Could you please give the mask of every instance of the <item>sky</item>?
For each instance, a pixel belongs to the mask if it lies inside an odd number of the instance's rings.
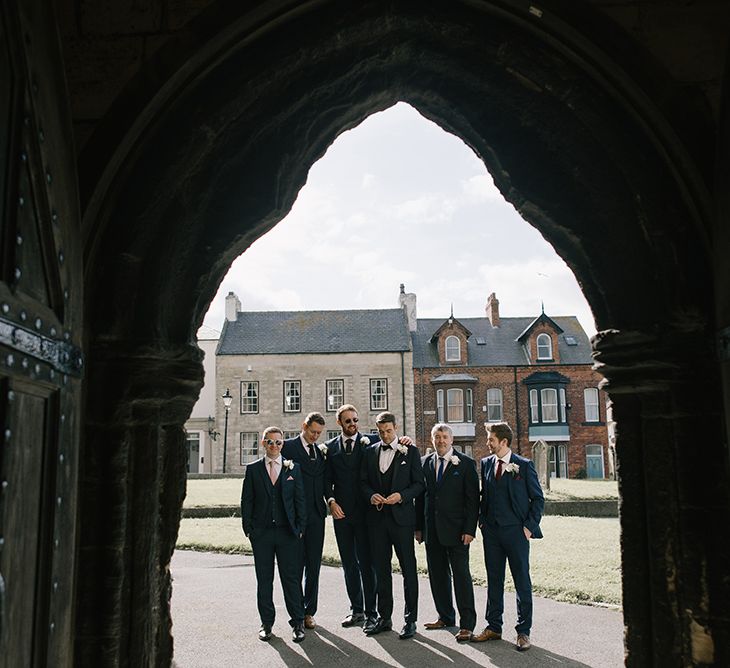
[[[482,161],[459,138],[447,133],[404,102],[370,116],[357,127],[340,135],[320,160],[313,165],[290,213],[233,263],[207,313],[204,324],[219,331],[223,328],[225,296],[232,290],[239,298],[245,311],[397,308],[400,283],[417,296],[417,317],[448,318],[452,307],[455,318],[484,317],[487,295],[497,293],[501,317],[539,316],[543,307],[548,316],[576,315],[589,336],[595,334],[594,318],[573,274],[547,241],[501,197]],[[282,272],[263,270],[274,256],[279,262]]]

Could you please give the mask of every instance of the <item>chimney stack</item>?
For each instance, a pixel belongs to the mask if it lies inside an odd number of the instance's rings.
[[[405,289],[404,284],[400,284],[399,304],[405,311],[407,319],[409,331],[412,332],[416,331],[417,327],[417,318],[416,295],[415,293],[405,293]]]
[[[500,323],[499,308],[499,302],[494,292],[487,297],[486,310],[486,315],[493,327],[499,327]]]
[[[241,309],[241,303],[238,297],[231,290],[225,298],[225,320],[232,322],[236,322],[238,313]]]

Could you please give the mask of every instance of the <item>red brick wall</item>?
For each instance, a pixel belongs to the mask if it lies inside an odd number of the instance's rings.
[[[570,434],[567,451],[569,478],[586,469],[586,445],[595,444],[603,446],[604,470],[608,476],[608,436],[606,424],[606,393],[599,389],[599,412],[601,423],[586,424],[583,391],[589,387],[596,387],[603,378],[588,365],[570,365],[548,364],[543,365],[512,367],[470,367],[458,366],[421,369],[414,369],[415,410],[416,422],[416,441],[422,450],[431,445],[430,430],[436,422],[436,387],[430,383],[431,379],[442,374],[457,373],[467,373],[479,379],[476,384],[468,385],[459,384],[458,387],[472,387],[474,394],[474,419],[476,426],[473,453],[477,460],[488,455],[484,425],[487,388],[502,388],[504,420],[510,424],[515,435],[513,450],[525,456],[531,457],[531,445],[528,438],[529,418],[529,404],[528,387],[521,382],[533,373],[541,371],[555,371],[569,378],[571,382],[566,387],[567,418]],[[445,388],[449,385],[438,385]]]

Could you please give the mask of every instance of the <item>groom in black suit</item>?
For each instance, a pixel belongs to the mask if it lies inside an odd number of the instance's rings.
[[[453,431],[447,424],[439,423],[432,428],[431,435],[435,451],[422,459],[426,488],[425,494],[417,499],[416,539],[419,543],[425,540],[430,586],[438,617],[437,621],[425,624],[426,629],[438,629],[454,625],[456,620],[452,599],[452,583],[460,618],[456,641],[470,641],[476,622],[474,595],[469,563],[469,546],[475,536],[479,510],[479,481],[474,460],[453,448]]]
[[[285,440],[282,452],[283,456],[299,464],[303,474],[307,518],[307,522],[303,540],[303,549],[300,555],[300,577],[304,576],[304,624],[306,629],[313,629],[317,626],[314,618],[318,604],[318,589],[324,539],[325,519],[327,513],[325,485],[326,459],[321,447],[316,443],[325,426],[325,419],[320,413],[312,412],[307,415],[302,425],[302,433],[294,438]]]
[[[385,412],[377,415],[376,420],[381,442],[368,447],[363,458],[360,475],[362,493],[369,504],[366,517],[377,580],[377,606],[379,617],[375,625],[366,632],[368,636],[392,629],[392,614],[393,606],[391,560],[394,548],[403,574],[405,602],[405,623],[399,636],[402,640],[415,636],[418,605],[418,579],[414,545],[415,515],[415,500],[425,489],[419,450],[414,446],[401,445],[398,441],[396,419],[392,413]]]
[[[347,403],[338,409],[336,415],[337,423],[341,429],[341,434],[327,442],[327,473],[326,484],[329,508],[332,515],[335,534],[341,559],[347,592],[350,603],[350,612],[341,623],[344,628],[364,622],[364,632],[374,626],[377,620],[376,603],[376,576],[372,561],[365,515],[367,503],[360,490],[360,467],[365,447],[370,446],[370,438],[359,433],[358,426],[359,419],[356,407]]]
[[[304,612],[299,561],[302,536],[306,522],[306,511],[301,468],[291,461],[283,460],[280,453],[283,443],[281,430],[277,427],[269,427],[264,431],[262,445],[266,453],[265,457],[248,465],[242,487],[241,508],[243,531],[252,543],[257,583],[257,603],[262,624],[258,638],[267,642],[270,638],[275,616],[273,597],[274,560],[276,556],[286,606],[293,631],[293,642],[301,642],[304,638],[303,618]]]

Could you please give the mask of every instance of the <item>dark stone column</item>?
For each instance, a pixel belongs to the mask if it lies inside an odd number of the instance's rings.
[[[169,665],[173,656],[169,603],[171,592],[169,565],[177,536],[186,482],[184,424],[203,384],[202,352],[196,347],[147,348],[100,344],[90,347],[86,437],[81,475],[79,578],[83,582],[77,606],[76,664],[87,666],[148,666]]]
[[[727,665],[726,653],[730,636],[730,622],[726,613],[730,584],[725,575],[730,556],[724,529],[730,508],[730,482],[725,465],[720,376],[710,334],[699,330],[671,331],[667,324],[661,333],[618,332],[600,333],[594,341],[598,359],[607,378],[617,426],[618,472],[621,500],[623,592],[626,633],[627,666],[645,667],[686,664],[680,658],[692,657],[692,665]]]

